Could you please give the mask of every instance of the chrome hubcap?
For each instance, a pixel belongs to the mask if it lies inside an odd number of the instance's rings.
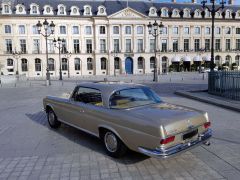
[[[112,133],[111,132],[107,132],[104,137],[104,139],[105,145],[108,151],[112,152],[116,152],[117,148],[117,140],[116,136]]]
[[[53,112],[49,112],[49,117],[48,115],[49,121],[49,122],[52,126],[53,125],[55,120],[55,116]]]

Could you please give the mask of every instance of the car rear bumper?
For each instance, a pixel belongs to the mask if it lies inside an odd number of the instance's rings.
[[[153,149],[155,150],[148,149],[141,147],[138,148],[139,152],[140,152],[146,155],[153,157],[168,158],[166,157],[172,156],[181,152],[183,152],[191,149],[192,148],[196,147],[200,145],[209,140],[209,137],[210,139],[212,135],[212,131],[213,130],[209,129],[207,131],[199,135],[197,140],[193,141],[183,144],[179,144],[175,146],[171,147],[167,149],[161,148],[163,149],[157,148],[159,149]]]

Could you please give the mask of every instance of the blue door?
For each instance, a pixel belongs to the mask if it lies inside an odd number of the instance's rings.
[[[126,57],[125,64],[125,68],[126,74],[133,74],[133,62],[132,58],[128,57],[127,59]]]

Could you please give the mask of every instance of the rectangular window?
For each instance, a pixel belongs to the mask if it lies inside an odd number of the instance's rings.
[[[75,34],[79,34],[79,27],[77,26],[73,26],[72,29],[72,33]]]
[[[162,52],[166,52],[167,50],[167,39],[163,39],[162,42]]]
[[[240,39],[236,39],[236,50],[240,50]]]
[[[66,26],[60,26],[60,34],[66,34]]]
[[[194,48],[195,52],[198,52],[200,49],[200,39],[195,39],[194,42]]]
[[[174,52],[178,52],[178,41],[179,40],[175,39],[173,41],[173,50]]]
[[[38,34],[37,26],[35,25],[33,25],[32,28],[32,34]]]
[[[87,53],[92,53],[92,40],[91,39],[87,39],[86,41]]]
[[[173,34],[178,34],[178,27],[173,27]]]
[[[92,27],[90,26],[86,26],[85,29],[85,34],[87,35],[91,35],[92,33]]]
[[[54,49],[53,40],[52,39],[48,39],[48,52],[50,53],[54,53]]]
[[[189,39],[184,39],[184,50],[185,52],[189,52]]]
[[[150,52],[154,52],[155,48],[155,40],[154,39],[150,39]]]
[[[131,52],[132,48],[131,50],[131,39],[126,39],[126,52]]]
[[[131,26],[125,26],[125,34],[131,34]]]
[[[5,40],[6,46],[6,53],[9,53],[7,54],[12,53],[12,40],[11,39],[7,39]]]
[[[80,59],[79,58],[75,58],[74,63],[75,61],[74,65],[75,63],[75,70],[78,71],[81,69],[80,63]]]
[[[236,28],[236,34],[240,34],[240,28]]]
[[[19,34],[25,34],[25,26],[23,25],[19,25]]]
[[[74,53],[76,54],[80,53],[80,44],[78,39],[74,39],[73,41],[74,49]]]
[[[229,51],[231,48],[231,40],[230,39],[226,39],[226,51]]]
[[[27,53],[26,46],[26,40],[25,39],[21,39],[20,41],[20,45],[21,53],[26,54]]]
[[[11,26],[9,25],[5,25],[5,33],[7,34],[11,34]]]
[[[210,39],[205,39],[205,51],[210,51]]]
[[[190,28],[188,27],[184,27],[184,34],[190,34]]]
[[[200,27],[195,27],[195,34],[200,34],[201,32]]]
[[[221,41],[220,39],[216,39],[215,42],[215,50],[220,51],[221,47],[221,43],[220,45]]]
[[[40,54],[40,40],[38,39],[33,39],[33,53],[36,54]]]
[[[100,39],[100,49],[101,53],[106,53],[106,39]]]
[[[113,34],[119,34],[119,26],[113,26]]]
[[[167,34],[169,33],[166,31],[168,31],[167,27],[163,27],[162,30],[162,34],[166,35]]]
[[[137,26],[137,34],[143,34],[143,26]]]
[[[211,32],[209,31],[211,31],[210,27],[206,27],[205,30],[205,34],[209,35]]]
[[[41,72],[41,60],[39,59],[35,59],[35,71],[39,72],[40,70]]]
[[[137,42],[138,52],[143,52],[143,39],[138,39]]]
[[[4,9],[5,13],[10,13],[9,5],[4,5]]]
[[[62,58],[62,69],[63,71],[67,71],[68,69],[68,60],[66,58]]]
[[[67,52],[67,43],[66,38],[63,43],[62,41],[62,51],[61,52],[62,54]]]
[[[100,26],[100,30],[99,28],[100,32],[100,34],[106,34],[105,27],[106,26]]]
[[[119,39],[114,39],[114,52],[119,52],[120,50],[119,43]]]

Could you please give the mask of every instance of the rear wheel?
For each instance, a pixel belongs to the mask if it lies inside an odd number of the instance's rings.
[[[49,110],[48,110],[47,114],[48,122],[50,127],[56,129],[60,127],[61,123],[62,122],[58,121],[57,117],[53,110],[51,109]]]
[[[112,157],[118,158],[122,156],[126,153],[127,149],[127,148],[121,140],[112,132],[108,130],[104,132],[103,139],[105,149],[108,155]]]

